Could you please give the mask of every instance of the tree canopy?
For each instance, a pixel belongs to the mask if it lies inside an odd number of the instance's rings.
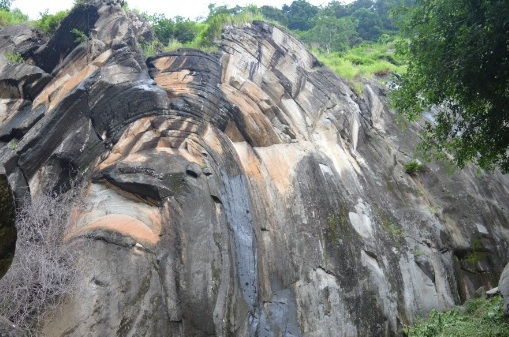
[[[250,16],[255,19],[270,20],[288,28],[299,37],[313,46],[329,53],[342,51],[366,41],[377,42],[382,34],[395,34],[398,30],[394,27],[390,9],[400,4],[415,1],[413,0],[356,0],[349,4],[344,4],[339,1],[330,1],[327,5],[318,7],[305,0],[294,0],[280,8],[266,5],[259,7],[255,5],[229,7],[222,5],[209,4],[209,15],[201,20],[193,21],[180,17],[168,18],[161,14],[149,15],[145,13],[144,16],[152,25],[153,30],[161,46],[175,45],[173,42],[195,46],[211,46],[215,37],[219,36],[223,24],[229,24],[244,17]]]
[[[7,10],[7,11],[9,10],[11,5],[13,1],[14,0],[0,0],[0,10]]]
[[[195,22],[179,16],[172,18],[168,18],[163,14],[156,15],[144,16],[152,25],[154,33],[160,42],[164,45],[168,45],[171,40],[176,40],[185,43],[192,41],[196,36],[198,32],[198,24]]]
[[[309,3],[305,0],[294,0],[290,6],[285,5],[281,8],[287,17],[288,23],[288,28],[292,30],[307,30],[311,29],[313,25],[312,20],[317,13],[319,12],[319,8]]]
[[[314,26],[304,34],[300,34],[304,41],[317,46],[329,53],[332,51],[342,51],[348,48],[350,44],[350,42],[356,34],[357,21],[348,16],[346,17],[336,18],[332,11],[322,10],[315,17],[313,21]]]
[[[412,120],[420,116],[422,112],[433,111],[432,120],[426,123],[421,147],[426,154],[441,157],[445,153],[453,157],[452,161],[459,167],[463,167],[469,162],[476,162],[481,168],[488,169],[499,168],[505,173],[509,172],[509,8],[507,0],[417,0],[404,29],[408,42],[404,49],[408,56],[408,72],[401,78],[393,95],[393,101],[397,109]]]

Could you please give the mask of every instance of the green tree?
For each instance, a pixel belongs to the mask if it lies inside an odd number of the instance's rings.
[[[2,10],[9,11],[13,0],[0,0],[0,10]]]
[[[197,22],[184,18],[180,16],[174,17],[174,38],[178,41],[182,43],[188,43],[194,39],[198,32],[198,26]]]
[[[56,30],[64,18],[69,14],[69,10],[60,11],[54,14],[49,14],[47,9],[44,13],[40,13],[40,19],[34,22],[35,26],[40,30],[48,34],[53,34]]]
[[[346,4],[348,15],[352,15],[355,11],[362,9],[373,9],[375,6],[375,2],[372,0],[357,0],[353,2],[347,5]]]
[[[265,5],[260,7],[260,11],[262,15],[268,19],[273,20],[280,23],[285,26],[287,26],[288,22],[287,18],[282,10],[275,7]]]
[[[507,0],[417,0],[404,30],[408,37],[408,42],[403,48],[407,55],[409,62],[407,73],[399,80],[397,88],[393,94],[393,101],[397,109],[411,120],[415,120],[425,111],[433,111],[432,121],[428,121],[423,132],[423,141],[420,148],[427,154],[443,157],[445,152],[453,157],[452,161],[460,168],[473,161],[482,168],[491,169],[498,167],[505,173],[509,172],[509,8]]]
[[[177,41],[185,44],[193,40],[198,33],[198,23],[182,17],[178,16],[172,19],[170,18],[166,18],[164,14],[155,14],[149,16],[145,15],[145,18],[151,23],[154,33],[159,41],[164,45],[168,45],[171,40],[177,40]]]
[[[356,33],[357,22],[353,18],[349,17],[336,18],[333,12],[329,12],[322,10],[315,18],[313,28],[309,31],[307,33],[304,38],[306,42],[317,45],[328,53],[336,51],[342,51],[348,48],[352,38]]]
[[[339,1],[332,1],[327,4],[327,6],[323,9],[327,11],[332,11],[337,18],[348,16],[351,14],[348,6]]]
[[[390,32],[397,31],[396,23],[396,19],[400,17],[405,14],[403,7],[413,6],[414,0],[377,0],[375,4],[375,8],[379,16],[382,21],[384,30]]]
[[[29,20],[28,16],[24,14],[18,9],[13,9],[15,10],[0,10],[0,27],[5,27],[3,26],[18,24],[26,22]]]
[[[174,33],[175,27],[173,20],[165,17],[163,14],[155,14],[150,16],[146,16],[147,21],[152,25],[152,29],[157,38],[163,45],[167,45],[172,37]]]
[[[208,20],[216,16],[221,15],[228,15],[233,14],[231,13],[235,11],[235,9],[230,9],[225,5],[218,6],[212,3],[208,5],[209,13],[207,19]]]
[[[352,13],[352,17],[358,21],[357,32],[360,38],[364,40],[373,41],[377,41],[382,34],[383,33],[382,28],[383,24],[378,14],[375,10],[365,8],[361,8]]]
[[[319,12],[319,8],[309,3],[305,0],[294,0],[290,6],[284,5],[282,9],[286,16],[288,21],[288,28],[292,30],[298,30],[305,31],[311,29],[313,25],[313,20],[314,16]]]

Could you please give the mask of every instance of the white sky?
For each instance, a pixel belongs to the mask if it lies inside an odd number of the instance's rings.
[[[285,4],[290,5],[293,0],[260,0],[256,1],[250,0],[127,0],[130,8],[134,8],[150,14],[157,13],[165,14],[166,17],[182,16],[192,19],[199,17],[205,17],[208,13],[208,3],[214,3],[217,5],[226,5],[231,8],[237,5],[243,6],[255,3],[257,6],[268,5],[280,8]],[[71,8],[73,4],[73,0],[15,0],[12,5],[12,8],[19,8],[23,13],[28,14],[31,19],[36,19],[40,17],[39,14],[48,9],[50,13],[54,13],[58,11]],[[327,4],[331,0],[308,0],[309,3],[318,6]],[[346,3],[352,2],[353,0],[342,1]]]

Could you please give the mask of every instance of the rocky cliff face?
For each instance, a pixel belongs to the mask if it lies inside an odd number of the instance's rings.
[[[385,86],[366,82],[361,96],[354,93],[348,84],[318,62],[299,41],[280,29],[260,21],[243,27],[226,27],[217,53],[186,50],[160,54],[146,60],[136,45],[136,28],[116,2],[94,4],[77,6],[47,42],[27,27],[1,29],[1,52],[17,51],[30,60],[29,64],[13,63],[0,55],[0,158],[14,196],[37,195],[48,181],[63,186],[72,176],[85,176],[87,208],[74,211],[68,241],[90,241],[79,254],[89,267],[81,271],[79,292],[46,317],[40,332],[48,336],[380,336],[392,334],[432,308],[441,309],[459,304],[481,287],[494,288],[507,259],[509,235],[509,192],[506,177],[467,170],[450,175],[439,164],[429,164],[426,171],[413,177],[403,171],[417,140],[418,125],[409,125],[405,132],[385,103]],[[89,42],[76,43],[70,30],[74,27],[89,32]]]

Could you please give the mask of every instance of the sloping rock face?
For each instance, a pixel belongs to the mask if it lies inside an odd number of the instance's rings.
[[[494,288],[507,260],[509,233],[509,191],[506,177],[467,170],[450,175],[441,165],[432,164],[416,177],[403,171],[417,141],[417,124],[403,130],[385,104],[385,87],[366,82],[361,96],[354,93],[348,84],[318,62],[301,43],[279,28],[259,22],[243,27],[226,27],[218,52],[209,54],[194,50],[181,50],[144,59],[136,44],[136,30],[117,2],[100,2],[76,6],[57,33],[30,55],[34,65],[16,64],[0,59],[0,83],[7,89],[1,92],[0,158],[15,196],[37,195],[48,182],[64,187],[76,174],[85,178],[87,207],[75,210],[68,240],[89,240],[79,254],[87,268],[81,270],[81,288],[45,319],[40,333],[49,336],[380,336],[397,334],[401,327],[433,308],[442,309],[462,302],[481,287]],[[75,45],[69,29],[74,21],[91,36],[88,42]]]

